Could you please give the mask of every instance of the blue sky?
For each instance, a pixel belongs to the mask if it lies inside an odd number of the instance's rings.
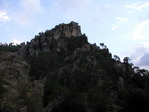
[[[76,21],[81,25],[82,33],[86,34],[90,43],[95,43],[99,46],[99,43],[105,43],[113,55],[115,54],[121,57],[121,59],[126,56],[130,57],[132,62],[136,65],[142,67],[148,68],[149,62],[148,55],[149,57],[149,30],[148,32],[149,26],[149,0],[0,0],[0,42],[5,43],[13,42],[17,43],[25,41],[30,41],[34,36],[40,32],[44,32],[45,30],[53,28],[56,25],[62,23],[68,23],[72,21]]]

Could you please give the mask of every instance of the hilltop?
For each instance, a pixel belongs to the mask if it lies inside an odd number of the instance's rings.
[[[41,32],[37,35],[29,42],[25,43],[25,42],[20,45],[15,46],[10,44],[11,45],[0,45],[0,90],[1,88],[0,97],[0,111],[5,112],[102,112],[125,111],[129,112],[136,111],[148,110],[149,100],[149,72],[144,69],[140,69],[139,67],[135,67],[129,62],[129,58],[127,57],[124,58],[123,62],[120,61],[119,57],[115,55],[113,59],[111,54],[108,48],[102,42],[99,47],[98,45],[89,43],[86,35],[81,33],[81,28],[77,22],[71,22],[67,24],[61,24],[50,30],[46,30],[45,32]]]

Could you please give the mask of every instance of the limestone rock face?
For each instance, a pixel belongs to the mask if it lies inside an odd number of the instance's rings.
[[[148,110],[149,101],[148,97],[149,91],[149,72],[143,69],[136,68],[136,70],[127,62],[121,62],[112,58],[112,55],[106,47],[101,48],[95,44],[91,44],[87,41],[87,37],[81,34],[80,26],[76,22],[72,22],[68,24],[61,24],[52,29],[45,32],[37,35],[31,41],[26,43],[22,43],[17,50],[13,50],[12,54],[10,48],[14,46],[0,46],[0,112],[109,112],[126,111],[130,109],[131,112],[135,112],[140,108],[139,112],[141,112],[142,108]],[[19,49],[21,45],[21,49]]]
[[[78,23],[72,21],[71,23],[67,24],[62,24],[58,25],[54,28],[51,30],[47,30],[48,33],[52,33],[51,34],[55,39],[59,39],[58,38],[63,36],[66,37],[70,38],[71,37],[78,37],[82,35],[81,32],[80,25],[79,27]]]
[[[3,100],[1,104],[1,108],[3,108],[3,111],[14,111],[27,112],[27,106],[23,103],[25,103],[25,101],[23,97],[25,97],[24,95],[25,89],[28,85],[29,81],[29,75],[28,77],[29,68],[28,64],[24,61],[18,56],[14,53],[5,53],[0,55],[0,75],[4,77],[4,81],[3,86],[5,88],[6,92],[4,93]]]
[[[42,108],[42,103],[43,89],[43,85],[42,81],[38,80],[38,81],[31,82],[29,76],[30,65],[27,64],[26,61],[19,56],[15,53],[5,52],[7,53],[4,53],[0,54],[0,77],[2,77],[3,81],[0,83],[1,85],[4,89],[2,95],[2,100],[0,100],[0,110],[3,112],[30,112],[32,111],[41,112]]]
[[[70,38],[81,37],[82,35],[80,25],[79,27],[78,23],[74,22],[70,22],[69,24],[62,24],[58,25],[54,28],[50,30],[48,30],[44,33],[39,33],[39,35],[36,35],[34,39],[33,38],[30,43],[29,41],[25,46],[24,43],[21,44],[20,55],[24,57],[24,56],[29,55],[37,55],[41,52],[47,52],[56,51],[58,52],[67,51],[67,44],[64,40],[64,38]]]

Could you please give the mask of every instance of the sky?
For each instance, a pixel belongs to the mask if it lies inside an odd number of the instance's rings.
[[[125,56],[130,57],[132,63],[137,66],[144,68],[149,69],[149,30],[148,32],[149,26],[149,0],[0,0],[0,42],[4,43],[6,42],[8,43],[12,42],[17,43],[29,41],[36,35],[40,32],[43,32],[51,29],[57,25],[61,23],[68,23],[72,21],[78,22],[81,27],[82,33],[86,34],[90,43],[95,43],[99,46],[99,43],[103,43],[109,48],[110,52],[114,55],[118,55],[122,61]]]

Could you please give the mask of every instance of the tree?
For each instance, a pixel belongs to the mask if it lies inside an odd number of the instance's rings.
[[[134,72],[137,73],[139,72],[140,68],[135,66],[136,67],[133,67]]]
[[[100,43],[100,45],[102,48],[102,50],[105,46],[104,43]]]
[[[107,47],[104,43],[100,43],[100,45],[102,48],[103,49],[107,49]]]
[[[124,63],[128,64],[130,59],[129,57],[125,57],[123,60]]]
[[[120,58],[116,55],[114,55],[114,58],[115,60],[120,62]]]
[[[135,65],[132,63],[130,63],[131,67],[133,67]]]
[[[140,69],[139,72],[141,76],[148,76],[149,72],[149,71],[144,69]]]

